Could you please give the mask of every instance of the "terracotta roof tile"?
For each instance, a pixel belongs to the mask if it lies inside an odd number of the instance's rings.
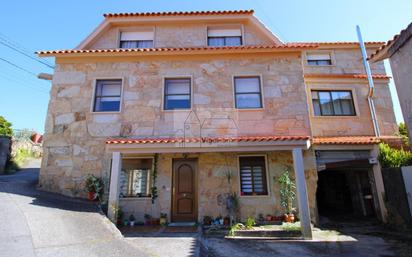
[[[310,48],[314,48],[318,46],[313,43],[286,43],[288,44],[270,45],[259,45],[237,46],[209,47],[193,47],[171,48],[133,48],[125,49],[127,48],[105,49],[77,49],[59,50],[39,51],[35,53],[42,55],[65,54],[90,53],[127,53],[162,52],[176,52],[199,51],[214,51],[237,50],[242,50],[275,49],[293,49]]]
[[[389,47],[391,45],[399,38],[405,33],[407,33],[408,30],[411,26],[412,28],[412,23],[410,23],[407,28],[403,29],[399,34],[394,35],[394,37],[385,43],[386,42],[383,42],[381,47],[374,52],[374,53],[370,55],[369,59],[373,59],[374,58],[379,54],[384,51],[386,51]]]
[[[304,77],[307,78],[344,78],[363,79],[367,79],[367,74],[358,74],[354,73],[346,74],[327,74],[325,73],[321,74],[317,74],[311,73],[309,74],[304,74]],[[389,79],[392,77],[385,75],[387,74],[373,74],[372,77],[374,79]]]
[[[168,12],[154,12],[132,13],[107,13],[103,15],[106,18],[129,17],[137,17],[158,16],[182,16],[215,15],[227,15],[248,14],[253,14],[255,10],[224,10],[222,11],[190,11]]]
[[[299,42],[301,43],[314,44],[326,46],[328,45],[332,46],[347,45],[354,45],[358,46],[359,44],[359,42],[353,41],[334,41],[336,42],[330,41],[332,42]],[[367,45],[380,45],[384,43],[385,42],[379,41],[369,41],[364,43]]]
[[[383,136],[379,137],[371,136],[336,136],[334,137],[313,137],[311,141],[313,145],[363,145],[378,144],[383,141],[399,140],[400,137],[394,136]]]
[[[208,137],[186,138],[179,137],[175,138],[138,138],[134,139],[132,138],[114,138],[106,140],[106,144],[156,144],[179,143],[219,143],[242,142],[261,142],[284,141],[308,140],[309,136],[240,136],[238,137]]]

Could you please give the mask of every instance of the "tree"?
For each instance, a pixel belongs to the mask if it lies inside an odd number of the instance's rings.
[[[13,134],[13,131],[11,127],[12,125],[11,123],[6,120],[3,116],[0,116],[0,136],[10,136],[10,138]]]

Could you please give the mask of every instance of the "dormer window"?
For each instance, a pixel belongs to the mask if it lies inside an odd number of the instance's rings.
[[[154,33],[152,29],[148,30],[134,31],[127,31],[121,32],[120,39],[120,48],[152,48],[153,46]]]
[[[328,66],[332,65],[332,62],[331,53],[325,52],[327,53],[321,52],[323,53],[307,53],[306,56],[307,60],[307,64],[311,66]]]
[[[213,27],[209,27],[208,30],[208,46],[238,46],[242,45],[242,37],[241,28],[236,28]]]

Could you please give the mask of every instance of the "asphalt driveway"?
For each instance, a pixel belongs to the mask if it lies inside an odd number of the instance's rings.
[[[84,201],[69,198],[54,194],[39,191],[35,189],[37,183],[40,161],[31,161],[27,168],[12,175],[0,176],[0,256],[11,257],[30,257],[34,256],[41,257],[66,257],[134,256],[151,256],[143,252],[124,239],[119,232],[104,216],[100,214],[97,206]]]

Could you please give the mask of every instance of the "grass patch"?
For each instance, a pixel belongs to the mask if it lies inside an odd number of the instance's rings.
[[[24,165],[29,159],[38,158],[38,156],[33,152],[25,148],[18,148],[15,154],[8,163],[6,167],[5,172],[7,174],[11,174],[21,169]]]
[[[301,226],[300,222],[291,223],[285,222],[283,222],[281,226],[282,229],[286,231],[299,231],[301,230]]]

